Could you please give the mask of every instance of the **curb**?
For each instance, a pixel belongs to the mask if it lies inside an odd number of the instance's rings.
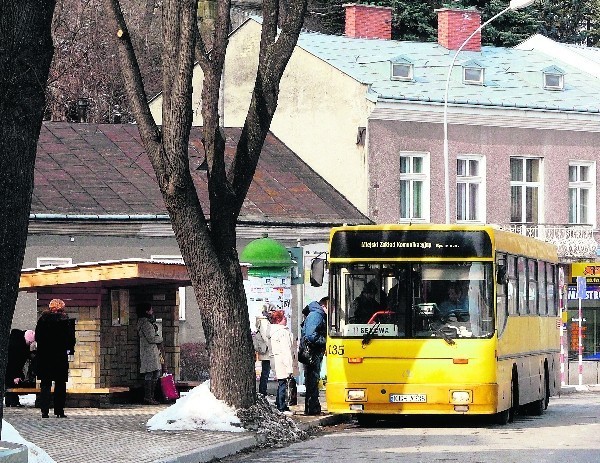
[[[600,392],[600,384],[591,384],[589,385],[568,385],[562,386],[560,390],[559,395],[566,395],[579,392]]]
[[[250,449],[257,446],[259,442],[256,436],[251,435],[232,439],[225,443],[214,444],[195,451],[180,455],[172,456],[164,459],[158,460],[154,463],[208,463],[214,460],[234,455],[242,451]],[[321,426],[330,426],[349,420],[349,415],[333,415],[329,414],[307,422],[295,421],[298,428],[305,432]]]
[[[207,463],[214,460],[230,456],[238,453],[242,451],[256,446],[258,442],[255,436],[247,436],[233,439],[225,443],[215,444],[211,446],[207,446],[201,449],[181,455],[173,456],[165,459],[157,460],[156,463]]]

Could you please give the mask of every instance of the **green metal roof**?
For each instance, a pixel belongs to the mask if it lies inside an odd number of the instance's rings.
[[[250,242],[242,251],[240,255],[240,261],[250,263],[252,268],[261,267],[290,267],[294,264],[286,248],[279,242],[271,238],[265,237]]]

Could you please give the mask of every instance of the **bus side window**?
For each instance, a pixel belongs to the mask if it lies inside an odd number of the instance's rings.
[[[526,258],[522,257],[518,257],[517,260],[518,282],[518,305],[517,310],[520,315],[526,315],[528,312],[527,279],[528,281],[527,273]]]
[[[498,335],[501,336],[506,326],[506,323],[508,319],[508,264],[506,256],[507,255],[499,254],[497,258],[497,263],[500,274],[496,286],[496,300],[497,322]]]
[[[557,292],[555,287],[556,279],[556,267],[553,263],[546,266],[546,283],[547,295],[548,311],[548,315],[553,316],[557,314],[557,308],[558,304],[557,297]]]
[[[528,265],[528,294],[529,310],[529,314],[536,315],[538,314],[538,286],[537,281],[538,277],[537,270],[537,262],[533,259],[527,259]]]
[[[514,256],[508,256],[507,260],[508,264],[508,282],[507,289],[508,311],[509,316],[512,315],[518,315],[518,310],[517,312],[518,304],[517,269],[516,260],[518,259]]]
[[[538,284],[539,306],[539,315],[547,315],[548,312],[547,307],[547,302],[546,279],[546,262],[538,262]]]

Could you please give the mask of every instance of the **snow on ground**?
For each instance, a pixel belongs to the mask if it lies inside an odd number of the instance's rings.
[[[209,389],[209,380],[183,395],[172,405],[156,414],[146,422],[149,430],[186,430],[201,429],[215,431],[242,432],[246,431],[243,427],[233,408],[221,401],[216,399]],[[1,440],[26,445],[29,451],[28,463],[56,463],[53,459],[49,457],[45,451],[22,438],[12,425],[3,420]],[[20,396],[21,403],[25,406],[34,406],[36,394]]]
[[[14,427],[4,420],[2,420],[2,429],[1,440],[13,443],[26,445],[28,448],[28,463],[56,463],[45,451],[33,444],[25,440]],[[22,398],[21,401],[23,404]]]
[[[241,432],[245,431],[234,410],[222,401],[216,399],[209,389],[209,381],[206,381],[188,392],[169,407],[161,411],[148,420],[147,424],[148,430],[187,430],[200,429],[218,431]]]

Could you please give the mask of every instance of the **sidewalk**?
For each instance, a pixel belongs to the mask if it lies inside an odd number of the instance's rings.
[[[145,405],[115,405],[108,409],[72,408],[66,410],[67,419],[57,419],[53,415],[48,419],[41,419],[39,408],[4,408],[4,419],[16,428],[23,438],[35,444],[44,450],[58,463],[155,463],[202,463],[234,454],[240,451],[255,446],[258,441],[252,432],[234,433],[198,430],[194,431],[147,431],[145,424],[147,420],[168,405],[151,406]],[[342,418],[325,413],[320,416],[303,416],[303,397],[299,397],[299,404],[292,408],[295,413],[292,417],[303,430],[340,422]],[[320,402],[325,409],[326,404],[323,396]]]

